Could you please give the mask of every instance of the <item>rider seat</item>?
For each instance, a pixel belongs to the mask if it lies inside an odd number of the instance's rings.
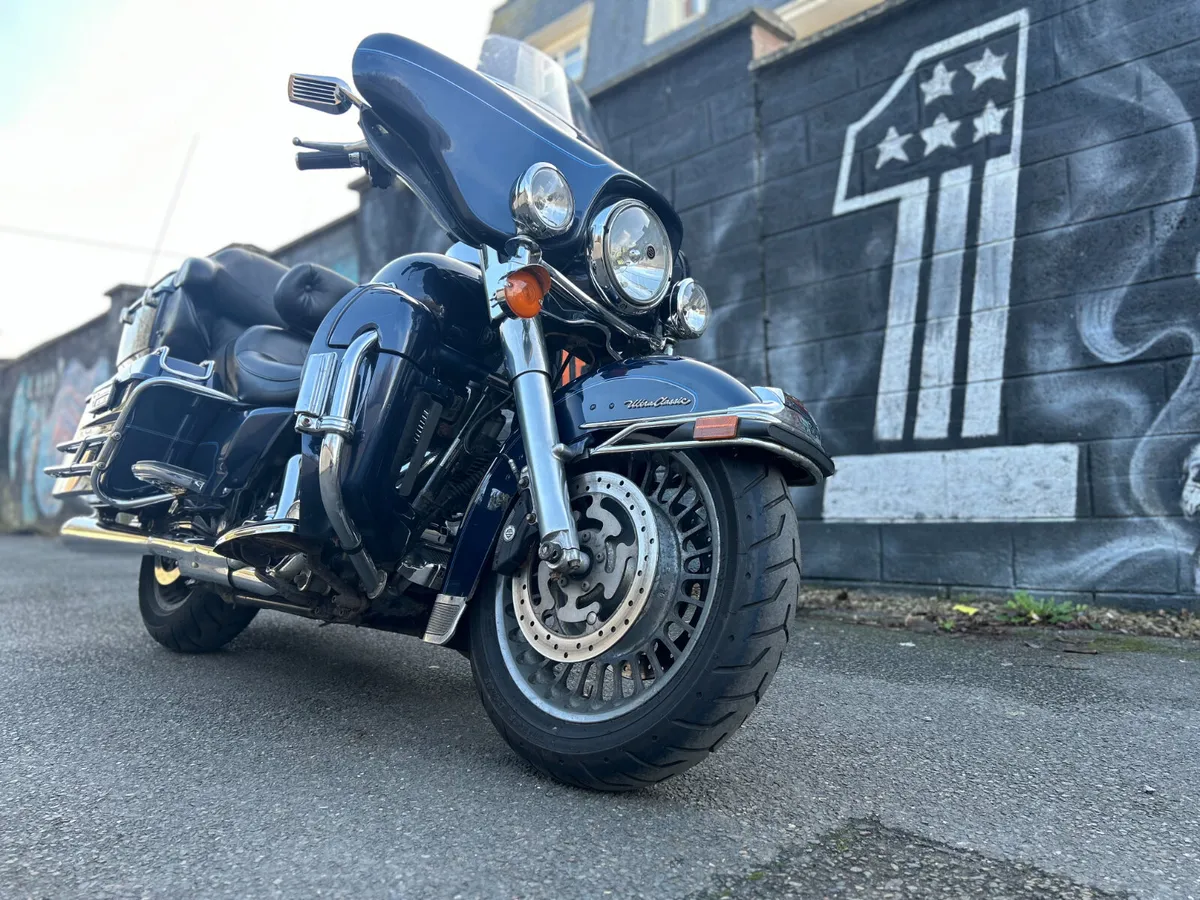
[[[206,258],[190,258],[178,269],[158,316],[152,345],[169,347],[171,356],[194,362],[213,359],[219,388],[254,406],[286,406],[294,403],[309,342],[324,315],[356,283],[324,267],[304,263],[290,269],[262,254],[240,247],[228,247]]]

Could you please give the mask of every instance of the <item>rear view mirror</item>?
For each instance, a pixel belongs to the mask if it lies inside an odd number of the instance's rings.
[[[349,110],[351,105],[362,106],[364,101],[357,97],[345,82],[335,77],[297,74],[290,74],[288,82],[288,96],[290,101],[299,105],[331,114],[342,114]]]

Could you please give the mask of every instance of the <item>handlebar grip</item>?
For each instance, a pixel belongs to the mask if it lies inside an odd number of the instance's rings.
[[[345,152],[323,151],[314,151],[316,152],[297,153],[295,157],[297,168],[301,170],[320,169],[355,168],[359,165],[358,154]]]

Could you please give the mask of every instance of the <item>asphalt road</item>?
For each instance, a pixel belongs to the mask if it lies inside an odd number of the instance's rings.
[[[657,788],[629,796],[594,795],[563,787],[533,773],[505,747],[479,707],[465,660],[410,639],[263,613],[226,652],[204,657],[175,656],[154,644],[142,629],[134,597],[136,558],[72,554],[46,538],[0,538],[0,897],[653,897],[1088,897],[1129,892],[1140,897],[1200,898],[1200,655],[1166,644],[1146,651],[1069,655],[1011,640],[912,635],[802,618],[771,692],[747,726],[706,764]]]

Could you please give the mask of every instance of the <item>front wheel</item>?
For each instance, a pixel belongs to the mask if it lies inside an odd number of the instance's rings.
[[[494,577],[492,589],[472,603],[470,630],[472,668],[483,705],[509,745],[536,768],[564,782],[597,790],[631,790],[660,781],[701,762],[739,728],[762,697],[779,664],[798,597],[800,560],[795,513],[779,470],[761,463],[704,453],[654,451],[623,457],[620,471],[589,471],[570,476],[568,488],[582,546],[592,560],[588,574],[564,582],[552,580],[545,564],[531,561],[513,577]]]

